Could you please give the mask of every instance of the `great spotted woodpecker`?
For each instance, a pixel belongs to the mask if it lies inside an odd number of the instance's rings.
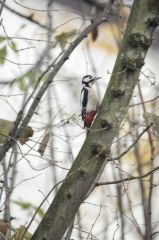
[[[85,75],[82,80],[81,100],[82,109],[81,112],[82,119],[84,122],[84,127],[90,128],[94,119],[95,116],[98,110],[99,104],[99,99],[93,87],[94,82],[99,79],[101,78],[99,77],[94,77],[91,75]]]

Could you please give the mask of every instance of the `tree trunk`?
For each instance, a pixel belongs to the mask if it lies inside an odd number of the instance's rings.
[[[100,174],[106,162],[109,155],[109,149],[114,139],[117,135],[121,124],[127,113],[130,101],[135,87],[138,81],[140,70],[144,64],[144,59],[148,49],[151,44],[151,37],[154,30],[158,24],[157,14],[159,14],[159,1],[155,0],[135,0],[131,12],[120,50],[116,62],[110,81],[99,111],[92,128],[87,136],[82,148],[78,155],[58,192],[45,215],[42,221],[30,240],[60,240],[71,223],[80,205],[87,196],[96,179]]]

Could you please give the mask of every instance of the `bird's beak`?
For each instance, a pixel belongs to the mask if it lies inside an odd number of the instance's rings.
[[[93,80],[93,82],[98,80],[102,78],[100,77],[95,77]]]

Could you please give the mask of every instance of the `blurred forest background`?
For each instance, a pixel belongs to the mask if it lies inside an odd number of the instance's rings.
[[[20,235],[30,222],[34,212],[38,209],[36,216],[30,226],[26,239],[30,239],[30,235],[35,231],[50,203],[58,191],[59,185],[66,175],[78,153],[86,137],[86,131],[83,127],[80,114],[81,108],[80,104],[81,78],[88,73],[102,78],[96,84],[96,90],[102,100],[104,94],[106,90],[121,43],[133,1],[115,0],[110,9],[108,22],[102,24],[85,38],[73,52],[68,60],[56,75],[39,104],[29,124],[31,132],[27,132],[25,138],[19,141],[7,154],[0,166],[0,233],[1,239],[10,239],[21,240]],[[151,239],[159,239],[159,206],[158,202],[159,194],[158,188],[159,180],[158,172],[159,166],[159,146],[158,142],[159,134],[159,76],[158,59],[159,53],[158,28],[152,36],[153,41],[148,53],[132,98],[127,116],[121,127],[119,134],[114,141],[111,148],[111,157],[105,168],[97,186],[87,199],[81,205],[75,220],[71,237],[66,239],[90,239],[94,240],[115,239],[129,240],[134,239],[145,239],[148,229],[152,231]],[[92,20],[94,14],[100,15],[108,2],[107,0],[33,0],[9,0],[1,1],[0,55],[0,144],[3,144],[20,109],[25,107],[26,114],[37,91],[37,82],[41,86],[47,75],[42,75],[54,60],[55,62],[76,37]],[[53,186],[56,186],[47,199],[46,196]],[[154,128],[144,130],[152,122]],[[39,208],[40,203],[45,199],[44,204]]]

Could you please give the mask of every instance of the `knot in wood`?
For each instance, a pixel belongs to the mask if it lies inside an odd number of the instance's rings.
[[[110,130],[108,129],[112,128],[112,124],[106,119],[105,118],[101,120],[101,127],[107,129],[105,130]]]
[[[67,199],[71,199],[72,197],[72,195],[69,191],[66,195]]]
[[[152,17],[148,18],[147,23],[148,27],[157,27],[159,24],[159,16],[155,16],[157,17]]]
[[[103,149],[103,147],[101,143],[99,142],[95,142],[97,143],[93,143],[91,147],[92,148],[92,152],[95,154],[96,154],[100,153]]]
[[[128,40],[131,46],[136,48],[139,47],[143,48],[144,49],[148,49],[150,45],[150,41],[149,40],[145,35],[138,32],[137,33],[133,33],[129,35]]]
[[[85,170],[84,169],[80,169],[79,171],[81,176],[84,178],[88,177],[87,176],[87,174]]]
[[[134,71],[140,69],[144,64],[144,58],[140,56],[139,56],[136,58],[131,58],[127,56],[128,57],[123,57],[122,60],[122,67],[124,71],[126,69],[128,71]]]
[[[125,95],[125,90],[117,89],[113,89],[112,92],[112,96],[115,98],[121,97],[121,96]]]

